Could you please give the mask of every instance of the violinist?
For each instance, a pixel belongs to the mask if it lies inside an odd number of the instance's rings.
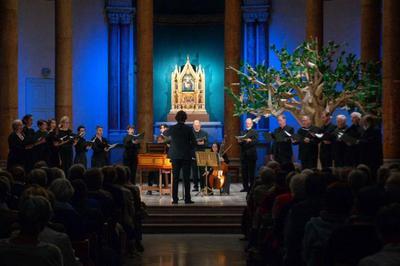
[[[212,169],[214,168],[209,169],[208,176],[209,184],[208,184],[211,191],[214,187],[216,187],[220,189],[220,194],[223,195],[229,195],[230,182],[229,181],[227,175],[227,173],[229,161],[227,154],[222,152],[221,147],[221,145],[215,142],[214,142],[211,147],[211,151],[215,153],[216,153],[219,164],[219,165],[218,169]],[[218,177],[218,171],[222,171],[220,172]],[[217,177],[220,180],[216,180]],[[211,192],[210,195],[214,194]]]

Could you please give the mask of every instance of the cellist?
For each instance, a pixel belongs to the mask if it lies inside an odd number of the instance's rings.
[[[226,169],[229,162],[228,156],[224,153],[221,153],[221,146],[218,142],[214,142],[211,147],[211,151],[217,154],[217,157],[220,164],[224,163],[226,165]],[[224,183],[222,187],[220,189],[220,194],[223,195],[229,195],[230,181],[228,180],[227,173],[224,173]],[[211,192],[210,195],[213,195],[212,189],[214,188],[210,185],[217,183],[212,179],[218,178],[214,175],[213,174],[214,170],[219,170],[217,169],[210,168],[208,174],[208,180],[210,180],[208,183]]]

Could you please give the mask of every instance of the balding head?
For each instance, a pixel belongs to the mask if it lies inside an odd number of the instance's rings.
[[[246,129],[251,129],[253,126],[253,120],[251,118],[247,118],[245,122],[246,126]]]
[[[200,131],[201,127],[201,124],[199,120],[194,120],[193,123],[193,128],[196,132]]]

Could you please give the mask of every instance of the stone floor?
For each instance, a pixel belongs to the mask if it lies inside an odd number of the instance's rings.
[[[162,266],[227,266],[246,265],[246,261],[245,256],[243,242],[239,241],[240,235],[220,235],[198,234],[172,235],[174,234],[161,234],[157,235],[144,235],[143,243],[145,248],[144,254],[128,259],[125,265]]]
[[[214,196],[205,196],[197,195],[196,196],[197,192],[191,192],[192,199],[195,203],[195,205],[216,206],[246,206],[246,193],[240,192],[242,185],[237,183],[233,183],[235,184],[231,184],[230,190],[230,194],[221,196],[218,190],[214,190]],[[153,191],[153,195],[146,195],[146,191],[143,191],[142,196],[142,201],[146,203],[146,205],[151,206],[167,206],[171,205],[171,195],[163,195],[160,197],[159,193]],[[183,198],[182,190],[182,186],[180,184],[179,189],[179,194],[180,198]],[[179,201],[179,204],[184,204],[183,201]]]

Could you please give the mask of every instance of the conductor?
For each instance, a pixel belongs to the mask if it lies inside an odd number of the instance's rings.
[[[173,179],[173,199],[172,203],[177,205],[178,201],[178,189],[179,175],[182,168],[183,174],[183,179],[185,190],[185,203],[190,204],[195,203],[191,200],[190,189],[190,180],[191,160],[194,155],[194,149],[196,141],[192,128],[184,124],[187,118],[187,114],[183,110],[178,111],[175,117],[177,124],[171,126],[168,130],[164,132],[164,136],[169,137],[170,141],[170,147],[168,153],[170,159],[172,163]]]

